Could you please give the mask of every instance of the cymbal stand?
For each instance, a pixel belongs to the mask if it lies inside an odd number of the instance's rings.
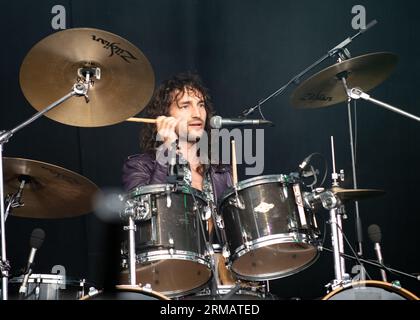
[[[124,226],[123,229],[124,231],[128,231],[129,271],[129,279],[130,285],[135,286],[137,285],[136,272],[136,267],[135,236],[136,228],[135,221],[140,221],[152,218],[151,217],[150,208],[142,202],[139,206],[134,202],[130,200],[126,202],[126,207],[122,213],[121,211],[120,217],[128,219],[128,225]]]
[[[358,188],[357,180],[356,165],[355,150],[354,146],[353,129],[351,107],[351,98],[349,95],[347,102],[348,115],[349,131],[350,141],[350,145],[352,164],[352,172],[353,184],[354,190]],[[358,201],[355,201],[355,211],[356,231],[358,247],[357,253],[359,257],[363,256],[363,242],[362,225],[359,210],[359,205]],[[347,73],[341,74],[341,81],[343,82],[343,86],[347,94],[348,92],[348,88],[346,79]]]
[[[331,192],[327,191],[326,196],[321,196],[322,203],[325,209],[329,210],[330,216],[329,222],[331,229],[331,238],[334,256],[334,265],[335,279],[331,281],[329,285],[334,289],[337,287],[342,285],[349,280],[349,276],[345,270],[345,262],[342,256],[344,253],[344,241],[342,231],[342,215],[344,211],[344,207],[339,199]],[[333,169],[332,177],[333,183],[332,182],[333,187],[338,187],[339,183],[338,180],[343,176],[339,176],[336,171],[334,144],[334,140],[331,136],[332,159]]]
[[[74,96],[84,96],[87,103],[89,102],[88,95],[89,88],[91,87],[93,82],[92,78],[100,76],[100,72],[98,68],[94,68],[90,69],[82,69],[83,73],[76,76],[81,79],[74,84],[71,92],[51,104],[44,109],[38,112],[30,118],[9,131],[0,131],[0,219],[1,241],[1,262],[0,264],[2,280],[2,300],[8,300],[8,282],[10,265],[7,259],[6,242],[6,236],[5,225],[6,215],[4,199],[4,186],[3,163],[3,147],[16,132],[22,129],[70,98]]]
[[[416,120],[414,121],[420,122],[420,117],[418,117],[393,106],[384,102],[377,100],[373,98],[369,95],[364,92],[359,88],[353,88],[349,90],[348,89],[347,93],[350,99],[362,99],[373,103],[387,109],[411,119]]]
[[[18,191],[11,195],[7,195],[6,197],[6,201],[7,205],[5,209],[5,220],[6,222],[8,216],[12,210],[10,209],[21,207],[25,204],[21,201],[24,187],[27,182],[25,178],[23,177],[20,184]]]

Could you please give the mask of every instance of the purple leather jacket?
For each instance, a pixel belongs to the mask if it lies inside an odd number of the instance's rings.
[[[128,191],[136,187],[153,184],[163,184],[167,183],[167,166],[164,166],[155,160],[155,155],[148,153],[129,156],[125,163],[124,162],[122,179],[125,190]],[[212,165],[210,168],[210,178],[212,183],[213,191],[217,201],[219,201],[224,191],[233,185],[231,175],[231,166],[225,165],[218,166]]]

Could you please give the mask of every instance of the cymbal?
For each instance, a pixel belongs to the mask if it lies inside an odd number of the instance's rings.
[[[342,80],[337,77],[346,74],[347,76],[347,85],[349,89],[356,87],[360,88],[366,92],[372,89],[381,83],[390,76],[396,64],[398,59],[395,54],[383,52],[368,54],[342,61],[323,70],[306,80],[294,91],[291,97],[291,104],[297,108],[317,108],[330,106],[347,100],[348,97],[345,91]]]
[[[330,190],[339,198],[343,201],[352,200],[358,200],[380,196],[386,193],[382,190],[370,189],[346,189],[338,187],[334,187]]]
[[[93,211],[92,199],[100,189],[95,184],[86,178],[69,170],[50,164],[38,161],[19,158],[3,158],[5,195],[17,193],[23,176],[29,182],[25,183],[22,197],[23,207],[13,208],[11,214],[15,216],[33,218],[47,218],[51,219],[60,218],[65,218],[79,216]]]
[[[34,108],[39,111],[71,92],[78,78],[78,72],[80,68],[96,67],[100,68],[100,79],[95,79],[93,85],[89,90],[88,95],[90,100],[87,104],[84,97],[76,96],[69,99],[45,114],[49,118],[68,125],[83,127],[97,127],[115,124],[135,115],[144,109],[153,93],[154,87],[154,73],[150,63],[140,50],[128,41],[112,33],[92,28],[74,28],[55,33],[45,38],[32,47],[24,59],[20,71],[20,85],[25,97]]]

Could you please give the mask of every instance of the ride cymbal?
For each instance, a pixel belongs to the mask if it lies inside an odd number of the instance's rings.
[[[343,201],[352,200],[358,200],[375,197],[380,196],[385,194],[385,191],[381,190],[371,189],[346,189],[338,187],[334,187],[330,190],[339,198]]]
[[[291,104],[297,108],[318,108],[330,106],[347,100],[348,96],[346,92],[341,78],[345,77],[349,89],[356,87],[360,88],[366,92],[372,89],[387,79],[393,71],[398,59],[395,54],[383,52],[368,54],[342,61],[323,70],[306,80],[292,93],[291,100]]]
[[[69,170],[53,165],[39,161],[17,158],[3,158],[5,195],[17,193],[22,180],[26,181],[23,191],[22,198],[23,207],[12,208],[12,215],[21,217],[36,218],[47,218],[52,219],[73,217],[82,215],[93,211],[92,199],[98,193],[99,189],[95,184],[86,178]]]
[[[86,68],[100,72],[100,79],[94,79],[93,85],[88,91],[89,102],[82,96],[72,97],[57,107],[45,114],[49,118],[68,125],[83,127],[96,127],[110,125],[121,122],[137,114],[144,109],[153,93],[154,87],[154,73],[150,63],[140,50],[128,41],[112,33],[96,29],[86,28],[74,28],[55,33],[38,42],[27,54],[20,69],[20,84],[25,97],[34,108],[39,111],[71,92],[74,84],[79,80],[84,78],[83,73]]]

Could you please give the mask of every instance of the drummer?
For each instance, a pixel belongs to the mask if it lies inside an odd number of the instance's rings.
[[[145,111],[148,117],[157,119],[156,125],[144,125],[140,135],[140,146],[143,153],[128,157],[123,166],[123,180],[124,188],[128,191],[136,187],[152,184],[163,184],[168,182],[168,162],[160,161],[166,157],[160,157],[157,162],[156,155],[170,149],[173,143],[177,143],[178,153],[187,163],[184,167],[186,171],[184,175],[184,181],[188,183],[194,188],[204,192],[213,201],[217,200],[228,187],[232,186],[231,173],[231,166],[216,164],[208,165],[210,161],[205,164],[201,163],[200,158],[203,159],[203,154],[198,155],[198,140],[205,134],[210,137],[209,119],[214,111],[207,90],[203,85],[198,75],[186,73],[176,75],[170,79],[165,81],[159,86]],[[208,139],[208,150],[210,150],[210,138]]]
[[[136,187],[152,184],[163,184],[168,183],[168,175],[170,167],[166,156],[172,151],[175,144],[178,162],[186,164],[180,167],[183,182],[188,185],[203,192],[208,201],[213,207],[226,189],[232,186],[231,166],[210,163],[208,153],[203,155],[203,150],[210,150],[211,145],[209,120],[213,113],[213,109],[209,94],[198,75],[190,73],[181,73],[165,81],[158,87],[145,111],[148,118],[157,118],[157,125],[144,125],[140,135],[140,146],[143,153],[128,157],[123,166],[123,180],[124,188],[128,191]],[[199,140],[206,134],[208,138],[202,140],[208,142],[207,148],[199,148]],[[208,229],[211,234],[213,224],[211,218]]]

